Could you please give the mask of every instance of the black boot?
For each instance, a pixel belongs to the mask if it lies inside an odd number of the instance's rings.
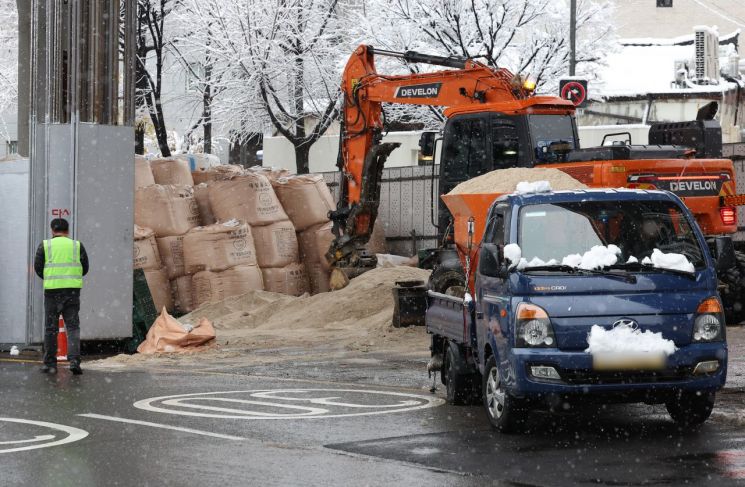
[[[83,372],[80,366],[80,362],[76,361],[71,361],[70,364],[69,368],[71,372],[75,375],[79,375],[83,374]]]

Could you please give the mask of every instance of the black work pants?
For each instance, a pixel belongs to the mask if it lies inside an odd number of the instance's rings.
[[[63,318],[67,335],[68,349],[67,357],[71,364],[80,364],[80,324],[79,317],[80,301],[79,292],[71,290],[53,293],[45,293],[44,299],[45,309],[44,364],[50,366],[56,366],[57,356],[58,321],[61,314]]]

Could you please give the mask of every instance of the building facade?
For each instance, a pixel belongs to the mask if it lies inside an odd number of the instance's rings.
[[[689,35],[693,27],[699,25],[716,26],[721,34],[730,33],[738,29],[745,30],[745,1],[741,0],[611,0],[615,8],[614,16],[617,20],[616,25],[618,35],[622,38],[645,38],[649,37],[666,38]]]

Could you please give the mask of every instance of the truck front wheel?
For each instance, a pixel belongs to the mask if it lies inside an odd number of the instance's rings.
[[[492,355],[488,360],[485,367],[485,373],[483,377],[483,400],[489,421],[493,427],[502,433],[511,433],[520,431],[524,425],[527,414],[527,410],[524,404],[519,400],[510,395],[505,388],[494,356]]]
[[[715,392],[691,391],[679,391],[673,398],[666,402],[666,408],[672,419],[681,426],[693,426],[701,424],[708,419],[712,411],[715,401]]]

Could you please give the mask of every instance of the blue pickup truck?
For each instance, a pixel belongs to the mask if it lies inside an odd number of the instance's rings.
[[[492,426],[503,432],[520,431],[530,409],[567,410],[579,401],[664,403],[672,419],[683,426],[703,423],[712,411],[716,393],[725,383],[727,367],[726,328],[715,275],[734,263],[734,248],[727,236],[706,240],[688,209],[676,195],[665,191],[619,190],[608,189],[503,195],[488,206],[488,214],[471,216],[469,230],[473,234],[473,221],[482,218],[483,238],[475,238],[472,249],[460,249],[468,285],[427,293],[426,329],[432,336],[433,363],[440,369],[449,402],[459,404],[483,403]],[[612,351],[592,351],[588,341],[591,332],[608,332],[627,326],[634,337],[656,335],[657,340],[670,346],[667,353],[646,350],[642,340],[636,353],[628,353],[627,343],[608,342]]]

